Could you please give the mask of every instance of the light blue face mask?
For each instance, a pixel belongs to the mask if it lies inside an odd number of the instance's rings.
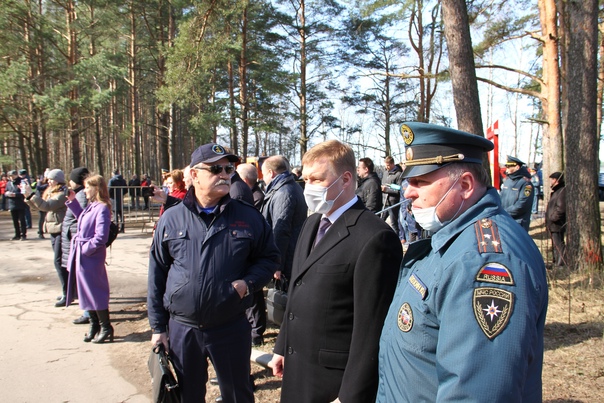
[[[457,183],[461,177],[457,177],[459,178],[453,183],[449,189],[435,206],[427,208],[412,208],[413,215],[416,221],[424,230],[429,231],[434,233],[436,232],[454,219],[457,215],[463,206],[465,200],[463,200],[459,208],[451,220],[443,223],[439,219],[436,212],[437,207],[441,204]]]
[[[325,214],[330,211],[333,205],[343,192],[344,188],[333,200],[326,200],[328,190],[343,176],[341,174],[329,187],[319,186],[321,185],[305,184],[304,194],[305,200],[309,209],[314,212],[321,214]]]

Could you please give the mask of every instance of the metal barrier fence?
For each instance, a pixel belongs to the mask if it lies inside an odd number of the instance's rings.
[[[112,205],[112,221],[116,222],[119,226],[124,225],[125,229],[133,226],[142,227],[140,231],[152,230],[154,224],[159,217],[159,212],[162,204],[153,200],[151,197],[143,197],[143,187],[139,186],[110,186],[110,192]]]

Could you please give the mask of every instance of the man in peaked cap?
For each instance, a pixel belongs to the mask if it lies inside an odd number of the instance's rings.
[[[179,382],[182,402],[194,402],[205,401],[205,387],[208,377],[208,357],[212,360],[224,402],[254,402],[254,396],[250,380],[251,326],[245,314],[247,308],[251,306],[254,292],[262,289],[270,280],[278,267],[280,254],[274,242],[272,231],[265,219],[252,205],[230,198],[230,176],[234,171],[233,163],[238,159],[218,144],[210,143],[197,148],[191,156],[191,172],[192,184],[182,202],[166,210],[157,224],[150,252],[148,286],[148,316],[153,333],[151,341],[154,345],[162,343],[172,358]]]
[[[482,164],[484,154],[494,146],[484,138],[456,130],[423,123],[404,123],[401,130],[406,146],[407,161],[403,176],[410,182],[403,197],[411,199],[413,213],[418,223],[432,232],[432,237],[411,243],[401,266],[399,281],[381,333],[379,360],[379,385],[377,402],[461,401],[518,402],[540,402],[542,395],[543,332],[547,307],[547,287],[544,263],[539,251],[532,240],[503,209],[497,191],[491,186]]]
[[[534,189],[531,180],[531,175],[524,163],[519,159],[513,156],[508,156],[506,164],[506,178],[501,188],[501,200],[503,208],[528,232],[529,228],[534,195]]]

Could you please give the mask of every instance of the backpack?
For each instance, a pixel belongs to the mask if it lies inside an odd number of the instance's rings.
[[[110,247],[111,245],[117,237],[119,232],[119,228],[118,225],[111,221],[109,231],[109,235],[108,239],[106,243],[106,247]]]

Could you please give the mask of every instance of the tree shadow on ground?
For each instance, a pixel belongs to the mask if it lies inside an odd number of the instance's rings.
[[[586,322],[575,324],[569,324],[557,322],[546,324],[544,334],[544,350],[555,350],[559,348],[566,347],[579,344],[589,339],[596,338],[600,340],[603,336],[604,327],[602,323]]]

